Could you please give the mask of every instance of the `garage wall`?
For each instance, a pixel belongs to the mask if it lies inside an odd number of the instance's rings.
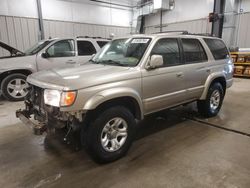
[[[38,20],[34,18],[24,18],[18,17],[0,16],[0,40],[22,51],[30,47],[38,41]],[[0,56],[8,55],[7,51],[4,51],[1,47],[0,49]]]
[[[113,26],[101,25],[84,23],[74,22],[57,21],[53,20],[44,20],[45,38],[54,37],[70,37],[75,36],[73,37],[80,36],[90,36],[108,38],[110,37],[110,33],[114,33],[116,37],[127,35],[129,35],[130,31],[130,27]]]
[[[126,7],[108,6],[104,4],[99,4],[95,2],[91,2],[88,0],[41,0],[44,21],[45,38],[52,37],[66,37],[85,36],[109,38],[112,32],[115,36],[120,36],[129,34],[131,30],[130,23],[132,16],[132,10]],[[22,51],[23,51],[35,44],[39,39],[39,34],[38,17],[36,0],[0,0],[0,40]],[[1,48],[0,48],[0,57],[9,54]]]
[[[250,48],[250,20],[250,12],[246,13],[245,13],[237,15],[237,19],[239,23],[238,24],[238,31],[236,35],[236,46],[243,48]]]
[[[240,3],[239,4],[238,11],[237,9],[235,20],[236,18],[236,31],[234,37],[232,38],[236,39],[230,43],[233,44],[230,46],[236,46],[242,48],[250,48],[250,23],[250,1],[248,0],[242,0],[238,2]]]
[[[249,22],[250,16],[250,1],[248,0],[240,0],[242,1],[234,0],[227,0],[226,3],[225,11],[224,16],[223,33],[222,37],[223,39],[229,47],[233,47],[248,48],[250,47],[250,38],[249,34],[250,30]]]
[[[34,18],[38,18],[37,7],[36,0],[0,0],[0,15],[11,16],[25,17]]]
[[[26,50],[33,45],[38,42],[39,38],[39,33],[38,18],[31,18],[8,16],[0,16],[0,40],[22,51]],[[122,36],[127,35],[131,32],[129,27],[114,26],[110,26],[93,24],[80,23],[74,22],[69,22],[50,20],[44,20],[45,38],[65,37],[88,36],[93,36],[97,37],[110,38],[110,33],[114,33],[116,37],[117,36]],[[8,52],[0,48],[0,57],[8,54]]]
[[[187,31],[191,33],[210,33],[211,31],[212,24],[208,22],[208,19],[206,18],[202,18],[200,19],[192,20],[180,22],[165,24],[163,24],[163,25],[162,31],[174,31],[183,30]],[[154,25],[156,26],[146,26],[145,28],[145,32],[148,33],[153,33],[160,32],[160,28],[159,25]]]
[[[164,28],[163,26],[163,31],[172,30],[186,30],[193,33],[210,33],[211,31],[211,24],[209,24],[207,18],[209,13],[213,11],[213,9],[214,1],[212,0],[175,0],[175,8],[172,10],[164,11],[163,14],[162,21]],[[146,16],[145,21],[145,29],[146,33],[159,32],[160,30],[159,26],[160,24],[160,12]]]
[[[41,0],[42,10],[44,19],[52,20],[56,20],[72,22],[88,23],[93,24],[108,25],[119,26],[130,27],[130,23],[132,16],[132,9],[126,8],[127,7],[110,6],[107,4],[101,4],[89,1],[89,0],[74,1],[58,0]]]

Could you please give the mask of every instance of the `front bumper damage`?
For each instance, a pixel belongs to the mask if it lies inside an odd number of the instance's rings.
[[[17,110],[16,113],[16,117],[20,119],[22,123],[31,129],[33,129],[34,134],[37,135],[42,135],[46,130],[47,132],[47,126],[45,122],[40,122],[36,123],[31,120],[31,115],[30,110],[27,109],[27,105],[26,104],[26,109],[22,110],[22,109]]]
[[[40,135],[44,133],[44,132],[51,133],[55,132],[56,129],[61,129],[65,128],[66,130],[74,132],[81,129],[80,128],[83,122],[83,113],[79,111],[78,113],[62,112],[59,107],[55,107],[45,104],[43,95],[44,91],[43,89],[36,86],[31,85],[30,90],[24,102],[25,104],[25,109],[20,109],[16,111],[16,117],[20,119],[25,125],[32,129],[35,135]]]

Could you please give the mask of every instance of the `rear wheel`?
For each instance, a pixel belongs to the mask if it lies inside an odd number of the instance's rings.
[[[2,95],[8,100],[13,101],[20,101],[25,99],[23,98],[27,95],[28,91],[28,85],[26,81],[26,75],[19,73],[9,74],[6,78],[3,79],[1,86]]]
[[[220,83],[216,82],[211,85],[208,91],[207,96],[205,100],[201,100],[197,102],[197,105],[199,113],[205,117],[212,117],[217,115],[221,108],[224,97],[224,91],[222,86]]]
[[[83,136],[87,137],[81,139],[86,141],[85,142],[87,149],[94,160],[100,163],[105,163],[117,160],[126,154],[132,143],[134,135],[135,125],[136,124],[135,119],[129,110],[121,106],[112,107],[103,111],[98,116],[89,126],[86,133],[82,133],[82,138]]]

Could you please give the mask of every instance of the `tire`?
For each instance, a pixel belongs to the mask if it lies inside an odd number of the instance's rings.
[[[224,92],[223,88],[221,84],[217,82],[214,82],[210,87],[208,91],[207,96],[205,100],[201,100],[197,101],[198,112],[203,116],[207,118],[216,116],[219,112],[224,98]]]
[[[13,73],[15,74],[11,74],[4,78],[1,84],[1,88],[2,94],[7,100],[12,101],[23,101],[28,92],[28,85],[26,82],[26,75],[19,73]]]
[[[94,160],[99,163],[106,163],[114,161],[124,156],[127,152],[131,145],[134,138],[134,135],[136,123],[135,118],[127,108],[120,106],[111,107],[101,112],[90,124],[87,130],[81,133],[81,139],[83,143],[86,147],[87,151]]]

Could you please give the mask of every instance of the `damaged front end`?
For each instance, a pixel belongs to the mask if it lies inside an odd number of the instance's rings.
[[[36,86],[31,85],[30,88],[29,92],[24,102],[25,104],[25,109],[20,109],[16,111],[16,117],[20,119],[23,123],[33,129],[34,133],[34,134],[39,135],[43,134],[45,132],[54,132],[56,128],[57,129],[67,128],[70,131],[74,130],[75,131],[80,129],[81,122],[73,115],[67,112],[62,112],[59,107],[49,106],[51,105],[46,105],[44,102],[44,89]],[[66,139],[66,135],[65,138],[63,139]]]

